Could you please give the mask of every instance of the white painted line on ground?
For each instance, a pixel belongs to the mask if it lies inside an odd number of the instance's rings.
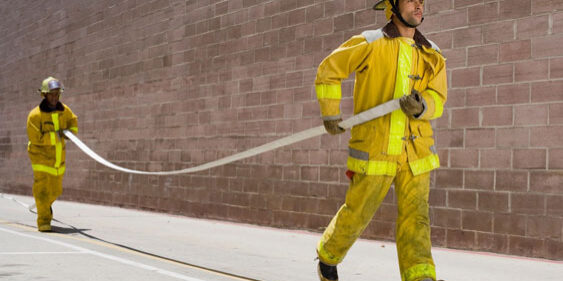
[[[0,231],[5,232],[24,237],[30,238],[47,242],[65,247],[70,248],[77,251],[81,253],[85,253],[90,254],[107,259],[139,268],[147,270],[182,280],[191,281],[206,281],[200,279],[194,278],[177,273],[158,268],[153,266],[147,265],[123,258],[118,257],[88,249],[77,246],[63,242],[43,237],[27,234],[22,233],[14,231],[0,227]]]

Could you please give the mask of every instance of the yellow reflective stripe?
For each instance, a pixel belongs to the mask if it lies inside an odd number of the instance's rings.
[[[402,275],[402,281],[421,280],[424,278],[432,278],[432,280],[436,280],[436,275],[435,268],[433,265],[429,264],[418,264],[407,269]]]
[[[317,99],[336,99],[340,100],[341,98],[341,86],[339,85],[333,85],[319,84],[315,86],[317,97]]]
[[[407,43],[401,40],[400,39],[400,44],[398,60],[397,76],[394,93],[394,100],[410,93],[410,81],[409,76],[412,68],[413,48]],[[402,144],[403,146],[402,138],[405,134],[405,130],[407,117],[401,110],[394,110],[391,115],[389,139],[387,153],[390,155],[400,155],[402,152]]]
[[[331,265],[336,265],[342,261],[343,257],[339,258],[336,257],[332,254],[328,252],[324,249],[324,244],[321,238],[317,246],[317,253],[319,258],[323,263]]]
[[[55,145],[56,143],[56,137],[55,132],[49,132],[51,145]]]
[[[58,115],[57,113],[55,113],[51,114],[51,115],[54,126],[54,130],[57,131],[60,129]]]
[[[55,168],[56,168],[60,167],[62,156],[62,143],[60,142],[56,142],[58,143],[55,143],[56,154],[55,155]],[[57,113],[53,113],[52,115],[51,113],[52,120],[54,125],[55,133],[59,133],[58,132],[60,128],[59,123],[59,116]]]
[[[357,159],[356,158],[348,157],[347,165],[348,169],[349,169],[355,172],[362,173],[368,175],[380,175],[395,176],[397,169],[397,162],[379,161],[369,160],[369,161]]]
[[[38,164],[33,164],[32,167],[33,171],[42,172],[43,172],[56,176],[63,175],[65,171],[65,166],[63,166],[59,168],[55,168],[44,165]]]
[[[408,163],[414,176],[416,176],[430,171],[439,167],[440,165],[439,158],[437,154],[432,154],[428,156]]]
[[[78,127],[70,127],[69,130],[76,134],[78,133]]]
[[[438,93],[433,90],[429,89],[428,88],[426,92],[430,94],[434,102],[434,113],[431,119],[435,119],[441,117],[443,113],[444,106],[438,94]]]

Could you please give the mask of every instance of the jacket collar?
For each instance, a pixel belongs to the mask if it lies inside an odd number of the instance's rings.
[[[40,110],[43,112],[47,112],[47,113],[55,111],[64,111],[64,107],[62,103],[59,101],[54,109],[49,108],[48,104],[46,99],[43,99],[39,106]]]
[[[390,21],[383,27],[382,31],[385,36],[389,38],[396,38],[401,36],[395,24],[391,21]],[[415,29],[415,33],[413,38],[415,42],[415,44],[419,47],[424,46],[428,48],[432,47],[431,43],[426,39],[418,29]]]

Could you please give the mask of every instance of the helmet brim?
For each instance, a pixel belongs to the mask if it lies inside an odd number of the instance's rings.
[[[373,9],[376,10],[385,10],[386,6],[386,0],[382,0],[380,1],[373,6]]]

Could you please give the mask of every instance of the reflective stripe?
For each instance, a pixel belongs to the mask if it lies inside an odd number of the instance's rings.
[[[339,85],[332,85],[320,84],[315,86],[316,91],[318,100],[319,99],[336,99],[340,100],[341,98],[341,86]]]
[[[436,280],[436,275],[435,268],[433,265],[429,264],[418,264],[407,269],[402,275],[402,281],[422,280],[424,278],[432,278],[432,280]]]
[[[364,160],[369,160],[369,154],[370,153],[355,149],[349,147],[349,156],[357,159]]]
[[[380,175],[395,176],[397,169],[397,163],[384,161],[362,160],[349,157],[347,163],[347,168],[355,172],[362,173],[368,175]]]
[[[50,167],[45,165],[37,164],[33,164],[32,167],[33,171],[42,172],[43,172],[56,176],[63,175],[65,171],[65,166],[64,166],[57,168]]]
[[[78,133],[78,127],[70,127],[69,130],[76,134]]]
[[[56,152],[55,157],[55,168],[59,168],[61,164],[62,156],[62,143],[60,142],[56,142],[55,145]],[[56,113],[51,114],[51,115],[54,126],[55,133],[59,133],[58,132],[60,128],[59,123],[59,115]],[[53,137],[54,136],[50,137],[53,138]]]
[[[431,96],[434,102],[434,113],[432,117],[429,119],[435,119],[441,117],[443,113],[444,106],[438,94],[434,90],[428,89],[427,90],[427,91]]]
[[[412,68],[413,48],[407,43],[400,39],[400,45],[398,59],[397,75],[394,94],[394,99],[398,99],[405,95],[409,94],[410,90],[410,80],[409,76]],[[402,138],[405,133],[406,121],[407,117],[400,109],[392,112],[391,116],[388,147],[387,152],[390,155],[400,155],[402,152],[402,144],[403,146]]]
[[[55,132],[49,132],[50,139],[51,145],[55,145],[56,143],[56,139]]]
[[[412,173],[416,176],[430,171],[439,167],[440,166],[438,154],[432,154],[428,156],[427,157],[410,162],[409,163]]]

